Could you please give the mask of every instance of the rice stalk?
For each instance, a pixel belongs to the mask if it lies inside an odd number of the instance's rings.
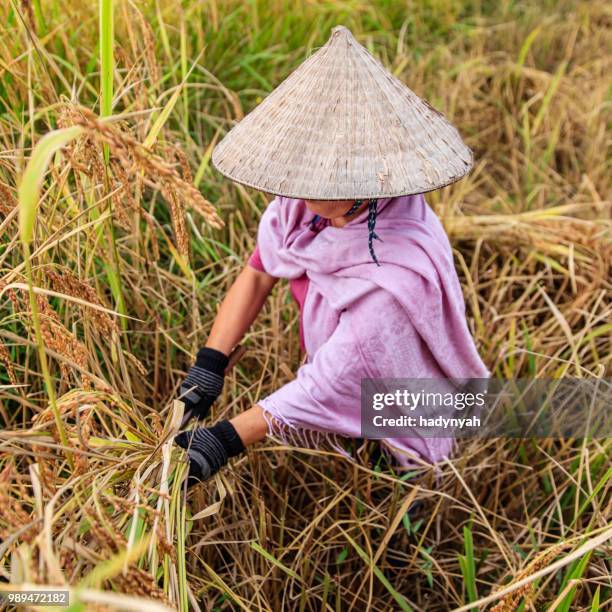
[[[605,609],[612,584],[607,559],[611,481],[609,440],[464,440],[448,464],[396,474],[376,454],[376,443],[341,442],[353,462],[332,449],[297,449],[275,437],[253,449],[212,482],[183,494],[184,454],[172,446],[176,390],[212,322],[218,305],[255,245],[257,222],[270,197],[230,184],[209,165],[214,144],[327,37],[330,26],[344,22],[400,79],[450,117],[475,153],[476,168],[464,181],[426,197],[449,231],[465,299],[468,325],[489,368],[502,377],[606,376],[610,369],[610,167],[607,124],[609,11],[604,3],[569,0],[543,5],[458,2],[401,4],[379,2],[293,3],[291,12],[272,2],[196,2],[115,3],[112,108],[102,117],[99,4],[67,2],[32,2],[33,20],[18,1],[0,4],[0,342],[5,348],[0,374],[0,572],[13,588],[64,583],[75,599],[80,581],[110,560],[113,569],[95,588],[82,588],[78,594],[86,607],[153,609],[333,610],[398,608],[397,594],[415,609],[438,611],[510,604],[534,608]],[[229,378],[210,419],[229,418],[291,379],[300,364],[298,318],[285,285],[279,284],[246,339],[247,352]],[[37,196],[29,258],[41,326],[48,326],[45,352],[68,445],[62,444],[39,360],[15,195],[27,166],[46,134],[76,126],[83,131],[50,159]],[[471,557],[468,588],[464,584],[461,557]],[[129,556],[146,537],[149,542],[136,561]],[[66,447],[73,455],[74,470],[66,462]],[[406,500],[420,504],[407,515]]]

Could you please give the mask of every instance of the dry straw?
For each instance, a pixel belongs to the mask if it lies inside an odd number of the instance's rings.
[[[154,52],[163,70],[156,86],[132,3],[114,3],[126,14],[117,27],[114,108],[122,117],[102,120],[74,106],[61,122],[57,100],[75,84],[79,104],[98,108],[97,74],[83,71],[96,49],[95,9],[69,4],[71,11],[45,11],[37,53],[7,13],[20,3],[0,3],[6,111],[0,124],[0,208],[0,304],[2,308],[0,334],[19,386],[0,384],[0,571],[5,588],[25,589],[61,583],[89,609],[167,610],[160,588],[175,609],[272,610],[397,609],[399,593],[416,610],[515,608],[520,595],[525,609],[598,609],[607,609],[610,541],[603,541],[610,514],[610,440],[477,440],[461,442],[450,464],[407,472],[401,479],[376,461],[374,443],[351,447],[354,463],[326,450],[297,449],[272,441],[251,451],[215,480],[190,490],[186,509],[182,502],[185,456],[165,441],[174,424],[171,400],[198,343],[253,246],[255,226],[263,201],[207,172],[217,126],[242,114],[254,95],[252,69],[273,83],[316,24],[338,21],[354,3],[305,3],[282,24],[277,3],[258,3],[258,11],[244,11],[242,2],[222,3],[184,2],[188,23],[184,54],[178,43],[180,14],[140,2],[156,36]],[[529,11],[492,5],[478,15],[451,2],[433,13],[427,3],[413,3],[410,18],[381,1],[351,15],[351,23],[388,49],[384,63],[421,93],[427,81],[435,95],[455,108],[453,120],[472,137],[480,167],[456,188],[427,198],[449,232],[466,301],[468,321],[487,365],[501,377],[601,376],[610,363],[610,179],[606,125],[608,60],[601,52],[608,18],[601,4],[570,1],[560,8]],[[232,373],[211,419],[231,418],[293,378],[299,365],[298,314],[285,285],[277,285],[249,335],[247,353]],[[46,351],[66,444],[57,444],[57,422],[45,392],[36,347],[14,195],[33,145],[39,148],[42,133],[77,124],[81,135],[52,157],[38,196],[31,256],[35,294],[44,296],[55,313],[40,308],[40,322],[68,346]],[[183,208],[195,208],[191,242],[193,275],[188,277],[175,265],[178,240],[169,236],[170,214],[160,200],[162,179],[170,181]],[[198,184],[221,203],[235,202],[225,233],[198,235],[204,202],[192,200],[180,181],[191,182],[175,143],[185,150]],[[206,42],[205,60],[187,82],[189,130],[169,110],[182,64],[197,57]],[[119,323],[105,266],[114,264],[107,245],[113,232],[127,318],[116,339],[106,328]],[[74,339],[86,347],[87,370],[73,362]],[[145,377],[127,352],[141,361],[150,374]],[[105,143],[111,154],[106,168],[102,154]],[[413,500],[422,506],[405,516]],[[460,563],[471,551],[473,564]],[[62,363],[71,371],[62,381]]]
[[[398,196],[432,191],[461,179],[472,167],[472,153],[446,118],[409,89],[358,43],[346,27],[334,27],[329,41],[297,69],[254,110],[229,132],[213,151],[212,160],[219,171],[230,179],[265,192],[295,198],[334,200]]]

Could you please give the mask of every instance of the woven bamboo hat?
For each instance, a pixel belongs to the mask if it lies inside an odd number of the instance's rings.
[[[455,182],[468,173],[473,163],[472,153],[446,118],[397,79],[356,40],[346,27],[336,26],[326,44],[304,62],[218,143],[212,154],[213,165],[225,176],[237,182],[265,192],[293,198],[317,200],[344,200],[388,197],[428,192]]]

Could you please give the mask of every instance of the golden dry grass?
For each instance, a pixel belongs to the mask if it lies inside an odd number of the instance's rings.
[[[211,323],[217,305],[250,252],[265,197],[222,180],[209,165],[210,151],[219,137],[306,56],[304,47],[322,45],[331,26],[343,22],[415,91],[452,118],[475,153],[476,168],[466,180],[427,197],[449,231],[466,299],[469,322],[485,362],[499,376],[607,376],[610,368],[610,163],[609,158],[610,10],[603,2],[488,3],[452,0],[417,3],[293,2],[289,11],[282,2],[116,2],[114,119],[100,122],[97,3],[11,2],[0,6],[0,369],[0,573],[2,582],[68,585],[80,590],[87,609],[116,609],[108,593],[114,591],[171,607],[245,610],[455,609],[487,596],[496,610],[603,609],[610,598],[610,449],[610,440],[467,440],[451,463],[398,476],[382,466],[367,467],[373,445],[353,449],[356,463],[327,453],[285,448],[270,440],[182,502],[182,455],[163,442],[171,431],[175,390]],[[247,339],[248,352],[232,374],[213,417],[233,415],[291,378],[300,362],[296,311],[284,286],[275,292]],[[52,129],[82,125],[82,135],[52,159],[34,221],[29,272],[18,232],[17,189],[34,146]],[[37,336],[45,346],[53,403],[37,353]],[[406,510],[417,499],[421,504],[417,517],[407,518]],[[122,605],[144,610],[144,602],[125,599]],[[517,591],[494,594],[527,578]],[[217,230],[212,203],[226,226]],[[37,310],[41,334],[36,334],[33,308]]]

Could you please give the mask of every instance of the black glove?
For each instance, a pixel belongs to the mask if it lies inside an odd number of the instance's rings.
[[[224,372],[229,360],[225,354],[215,349],[206,347],[198,350],[196,361],[189,371],[185,380],[180,387],[180,395],[185,404],[185,415],[190,411],[190,418],[194,417],[199,420],[208,416],[211,407],[222,391],[224,380]]]
[[[189,431],[183,431],[175,437],[174,442],[187,451],[189,462],[188,487],[198,482],[207,480],[227,464],[230,458],[237,456],[244,452],[245,448],[239,435],[230,421],[226,420],[218,422],[214,427],[199,428]]]

